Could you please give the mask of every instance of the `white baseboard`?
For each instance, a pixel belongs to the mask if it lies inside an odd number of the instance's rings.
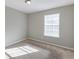
[[[40,42],[47,44],[54,46],[55,46],[66,49],[73,51],[74,51],[74,48],[70,48],[68,47],[62,46],[52,43],[41,40],[37,40],[33,38],[27,38],[20,40],[12,42],[11,41],[8,45],[4,45],[7,47],[11,45],[15,44],[24,40],[29,39]]]
[[[20,39],[22,40],[18,40],[13,42],[8,42],[10,43],[4,46],[7,47],[11,45],[15,44],[24,40],[27,40],[25,39]]]
[[[52,43],[41,40],[37,40],[33,38],[27,38],[29,39],[40,42],[50,45],[58,47],[69,50],[74,51],[74,48],[71,48],[59,45]]]

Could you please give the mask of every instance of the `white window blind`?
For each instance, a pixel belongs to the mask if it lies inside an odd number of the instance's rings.
[[[50,36],[55,37],[59,37],[59,13],[55,14],[49,15],[45,15],[44,20],[44,36]]]

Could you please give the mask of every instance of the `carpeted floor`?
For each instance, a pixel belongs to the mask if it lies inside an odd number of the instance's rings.
[[[12,45],[8,47],[7,47],[5,52],[6,56],[5,58],[8,59],[59,59],[53,54],[55,53],[53,53],[49,50],[47,50],[43,48],[41,48],[37,46],[27,43],[23,42],[19,42],[19,43]]]

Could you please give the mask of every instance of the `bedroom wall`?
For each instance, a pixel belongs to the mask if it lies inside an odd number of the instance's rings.
[[[12,44],[20,41],[25,39],[27,35],[27,15],[22,13],[18,11],[13,9],[6,6],[5,9],[5,46],[8,46]]]
[[[28,15],[28,20],[29,18],[28,23],[28,30],[29,34],[28,32],[28,37],[35,38],[37,40],[43,40],[48,42],[55,43],[55,44],[67,47],[73,48],[74,46],[74,5],[67,5],[69,6],[58,7],[60,8],[55,8],[44,11],[33,13]],[[48,37],[44,36],[44,25],[43,27],[44,23],[44,15],[55,14],[56,13],[60,13],[60,37],[59,38],[53,37]]]

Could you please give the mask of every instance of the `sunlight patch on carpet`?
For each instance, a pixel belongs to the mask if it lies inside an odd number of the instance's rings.
[[[5,53],[12,57],[15,57],[25,55],[31,53],[37,52],[38,50],[34,48],[33,48],[30,46],[23,46],[19,47],[13,48],[8,49],[7,48],[5,52],[7,52]]]

